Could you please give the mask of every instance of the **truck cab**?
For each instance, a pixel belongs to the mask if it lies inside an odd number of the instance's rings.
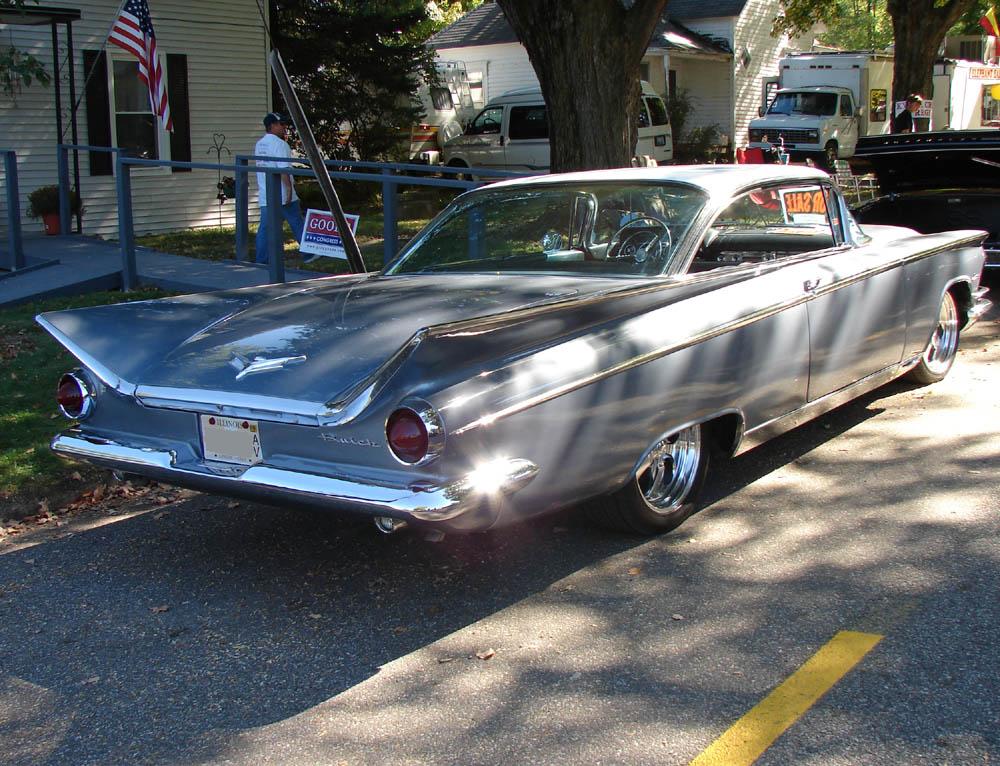
[[[782,147],[793,159],[799,160],[809,157],[830,168],[837,159],[853,156],[861,131],[860,122],[861,113],[854,93],[850,88],[831,86],[810,86],[779,89],[759,118],[749,124],[749,147],[756,148]]]

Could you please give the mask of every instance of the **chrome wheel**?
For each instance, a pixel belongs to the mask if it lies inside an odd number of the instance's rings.
[[[645,501],[655,513],[668,514],[680,508],[686,501],[700,474],[702,450],[701,429],[697,426],[692,426],[669,436],[657,443],[649,453],[646,467],[637,477],[639,488]]]
[[[954,301],[948,294],[942,302],[937,326],[923,354],[922,360],[928,371],[933,375],[943,376],[950,368],[957,350],[959,335],[958,316]]]

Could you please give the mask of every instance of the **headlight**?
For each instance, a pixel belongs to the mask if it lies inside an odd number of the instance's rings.
[[[819,134],[818,130],[807,130],[807,136],[810,141],[817,142],[819,141]]]

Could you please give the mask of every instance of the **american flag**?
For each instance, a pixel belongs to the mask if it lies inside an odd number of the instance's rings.
[[[121,9],[109,36],[109,41],[138,58],[139,78],[147,85],[152,112],[160,117],[165,129],[172,132],[172,124],[166,92],[162,77],[162,71],[156,50],[156,42],[147,0],[127,0]]]

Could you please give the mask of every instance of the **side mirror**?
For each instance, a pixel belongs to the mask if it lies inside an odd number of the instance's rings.
[[[759,117],[763,117],[765,113],[765,107],[763,106],[759,106],[758,109],[758,115]]]

